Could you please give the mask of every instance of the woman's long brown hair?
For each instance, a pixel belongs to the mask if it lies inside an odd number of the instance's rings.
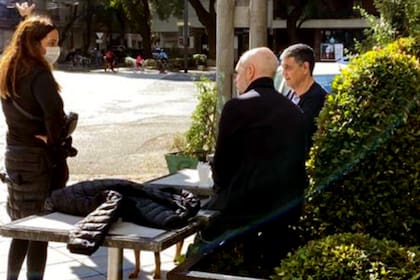
[[[17,83],[22,82],[25,77],[32,72],[35,67],[39,68],[43,68],[49,71],[52,71],[50,64],[44,59],[41,53],[41,41],[48,33],[58,28],[52,23],[51,19],[45,16],[35,15],[27,18],[18,25],[12,37],[10,42],[6,48],[0,61],[0,94],[1,98],[7,99],[8,97],[16,95],[16,87]],[[60,87],[56,81],[55,83],[55,87],[58,93],[60,91]]]

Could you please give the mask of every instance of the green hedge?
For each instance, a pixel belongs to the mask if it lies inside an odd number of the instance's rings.
[[[305,231],[306,240],[314,239],[339,232],[362,232],[369,233],[378,238],[392,239],[404,244],[420,244],[420,132],[420,68],[418,60],[410,52],[417,49],[412,47],[413,40],[403,39],[385,48],[368,52],[353,59],[333,83],[334,94],[330,95],[319,117],[319,130],[315,136],[314,145],[308,165],[308,169],[311,180],[302,227]]]
[[[186,142],[186,146],[183,152],[188,155],[192,155],[201,154],[204,158],[200,158],[203,162],[205,156],[214,152],[216,140],[216,128],[217,124],[216,120],[217,106],[217,92],[215,83],[207,78],[202,77],[200,81],[196,82],[196,85],[198,89],[198,96],[197,94],[198,103],[191,117],[191,125],[185,134]]]
[[[414,247],[409,248],[401,246],[395,241],[378,240],[362,234],[351,234],[347,233],[329,236],[323,239],[315,241],[311,241],[305,246],[299,249],[293,254],[284,259],[279,267],[275,268],[275,275],[272,276],[272,280],[287,280],[291,279],[296,280],[300,279],[347,280],[359,279],[364,280],[385,279],[389,280],[396,279],[420,279],[420,252],[418,248]]]

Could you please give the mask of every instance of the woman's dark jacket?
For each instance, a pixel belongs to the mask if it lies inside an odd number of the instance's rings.
[[[55,88],[55,83],[51,72],[47,69],[35,68],[30,74],[22,78],[17,82],[16,95],[13,99],[18,105],[31,115],[41,119],[39,120],[31,119],[21,113],[12,102],[12,98],[4,99],[2,99],[2,107],[8,127],[7,138],[7,144],[15,146],[45,147],[46,144],[41,140],[36,138],[35,135],[48,135],[48,146],[52,147],[60,144],[65,134],[65,115],[63,107],[63,102],[61,97]]]
[[[56,188],[64,187],[68,178],[68,170],[66,162],[66,154],[62,153],[62,146],[65,134],[65,114],[63,108],[63,102],[55,86],[56,84],[50,70],[35,66],[31,73],[19,78],[16,83],[16,93],[6,99],[1,99],[3,111],[8,129],[6,139],[7,145],[5,157],[5,164],[8,180],[8,194],[7,211],[13,220],[37,213],[43,210],[44,201],[51,191]],[[47,134],[48,144],[34,136]],[[12,87],[10,82],[9,91],[12,92]],[[71,137],[69,143],[71,147]]]
[[[119,179],[99,179],[88,181],[84,181],[53,192],[47,203],[51,210],[79,216],[87,216],[77,224],[75,229],[70,232],[70,239],[68,247],[72,252],[91,255],[100,246],[112,223],[120,217],[124,220],[141,225],[167,229],[174,229],[186,225],[189,219],[196,215],[200,207],[200,201],[191,193],[181,189],[169,188],[160,189],[151,187],[146,187],[141,184],[127,180]]]

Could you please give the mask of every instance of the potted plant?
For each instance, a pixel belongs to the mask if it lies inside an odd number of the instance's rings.
[[[193,59],[198,70],[204,70],[204,69],[207,65],[207,56],[204,54],[198,54],[198,53],[193,55]]]
[[[170,174],[184,168],[196,168],[199,161],[206,161],[207,156],[213,153],[215,148],[216,136],[217,89],[214,82],[206,78],[203,78],[196,83],[198,90],[198,103],[192,115],[191,125],[186,132],[175,136],[173,146],[174,152],[166,154],[165,157]]]

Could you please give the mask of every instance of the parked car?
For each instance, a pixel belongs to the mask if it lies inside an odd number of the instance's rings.
[[[341,70],[346,64],[335,62],[316,62],[314,67],[313,76],[315,80],[323,87],[324,87],[326,91],[330,93],[331,91],[332,82],[336,75],[340,74]],[[279,66],[276,73],[274,80],[275,87],[278,91],[284,95],[286,95],[289,90],[282,75],[282,70],[281,66]]]

